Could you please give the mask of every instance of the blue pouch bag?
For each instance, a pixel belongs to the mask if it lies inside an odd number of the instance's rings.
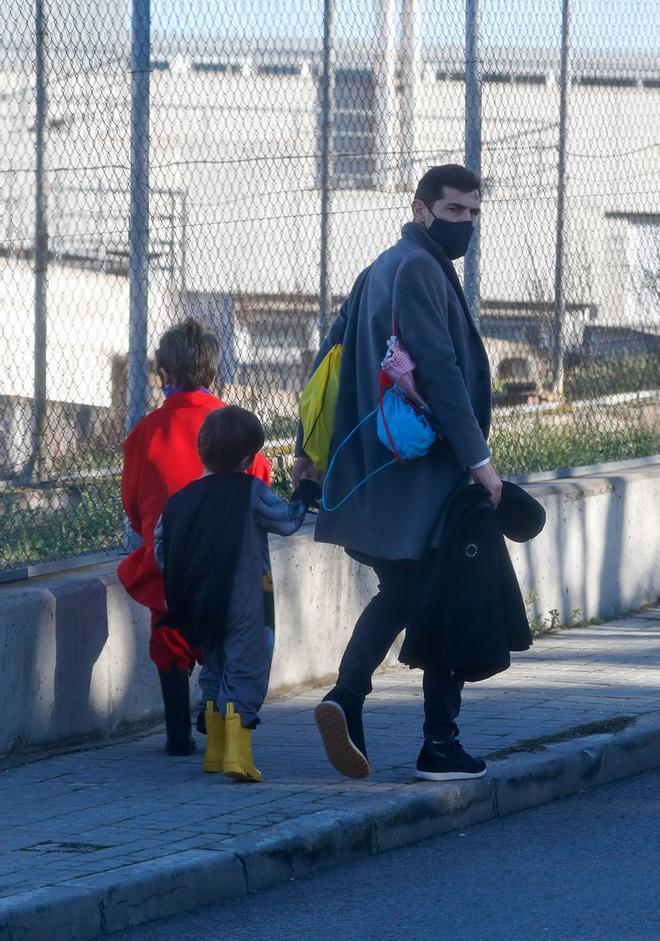
[[[410,461],[423,457],[434,447],[438,438],[437,434],[431,426],[422,409],[411,402],[402,390],[396,384],[384,389],[381,394],[377,416],[377,434],[380,441],[392,452],[399,463]]]

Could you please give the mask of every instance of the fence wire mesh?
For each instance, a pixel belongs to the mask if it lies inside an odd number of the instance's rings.
[[[0,572],[118,547],[124,532],[118,478],[128,409],[140,411],[140,387],[149,391],[149,408],[160,404],[151,358],[160,333],[184,316],[196,316],[219,333],[222,349],[217,386],[224,399],[254,409],[267,427],[267,450],[284,485],[300,390],[324,328],[363,267],[398,238],[417,178],[432,164],[463,161],[465,140],[466,8],[459,0],[286,0],[275,7],[264,0],[152,0],[151,51],[145,70],[131,56],[131,12],[125,1],[11,0],[3,6],[0,56]],[[655,0],[577,0],[569,29],[562,31],[562,0],[482,0],[481,130],[484,189],[481,235],[480,323],[492,366],[495,409],[492,441],[495,464],[504,475],[655,454],[659,449],[660,248],[659,111],[660,77],[654,47]],[[148,248],[147,347],[142,356],[131,330],[130,268]],[[131,168],[149,149],[148,230],[131,211]],[[149,80],[148,135],[131,145],[131,111],[143,70]],[[556,303],[558,195],[563,195],[563,306]],[[560,92],[562,35],[569,54],[564,111]],[[559,176],[560,133],[566,157],[565,174]]]

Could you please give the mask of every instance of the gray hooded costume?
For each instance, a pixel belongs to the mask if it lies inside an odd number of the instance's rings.
[[[358,277],[317,357],[315,367],[334,343],[343,343],[340,384],[331,454],[378,403],[379,373],[391,332],[393,282],[401,259],[417,249],[416,255],[404,266],[399,279],[398,324],[401,341],[416,363],[415,379],[418,389],[430,407],[433,424],[444,440],[441,449],[406,465],[395,464],[376,474],[338,509],[319,513],[315,540],[343,546],[353,555],[389,559],[419,559],[427,549],[439,546],[443,518],[449,496],[468,477],[468,469],[489,458],[488,437],[491,409],[490,376],[486,353],[468,309],[459,280],[450,261],[421,225],[410,223],[402,228],[402,237]],[[362,479],[393,457],[377,438],[375,417],[364,424],[342,448],[327,480],[328,506],[334,506]],[[302,452],[299,432],[298,453]]]

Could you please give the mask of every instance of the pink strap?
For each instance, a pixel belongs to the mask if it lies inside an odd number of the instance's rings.
[[[421,254],[426,255],[430,255],[427,251],[421,248],[417,248],[412,251],[402,259],[398,266],[393,283],[392,302],[392,336],[398,337],[397,324],[397,305],[398,283],[401,272],[405,265],[414,257]]]

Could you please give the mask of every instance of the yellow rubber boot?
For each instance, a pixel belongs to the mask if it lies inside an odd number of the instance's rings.
[[[237,781],[246,782],[260,782],[261,774],[254,764],[251,745],[251,730],[243,727],[240,715],[234,711],[234,703],[228,703],[224,722],[225,730],[224,774]]]
[[[204,760],[204,771],[212,773],[223,772],[225,749],[225,723],[223,717],[216,711],[214,700],[208,700],[205,713],[207,737],[207,745]]]

